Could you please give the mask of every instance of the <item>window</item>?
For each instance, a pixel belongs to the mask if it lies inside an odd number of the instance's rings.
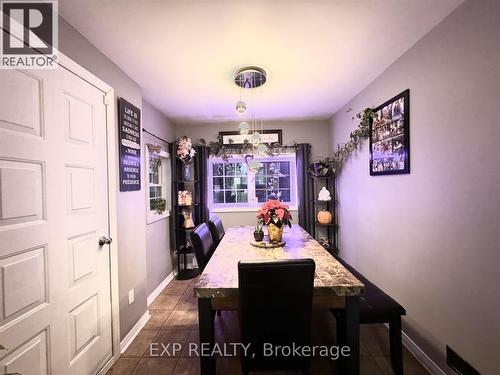
[[[295,154],[270,157],[254,157],[259,162],[263,165],[257,173],[250,172],[244,159],[240,156],[235,156],[226,161],[219,158],[210,157],[209,176],[210,208],[214,210],[256,208],[269,199],[278,199],[292,206],[296,206],[296,181]]]
[[[215,204],[234,203],[248,203],[248,187],[247,166],[245,162],[232,162],[230,163],[218,162],[212,164],[213,178],[213,201]]]
[[[170,186],[171,176],[170,155],[158,146],[146,145],[146,166],[148,173],[146,196],[146,202],[148,215],[147,220],[148,224],[169,216],[170,202]]]

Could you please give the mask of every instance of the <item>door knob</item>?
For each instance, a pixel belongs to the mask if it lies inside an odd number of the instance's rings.
[[[104,246],[106,244],[110,244],[112,242],[112,238],[104,236],[102,236],[101,238],[100,236],[99,242],[98,240],[99,246]]]

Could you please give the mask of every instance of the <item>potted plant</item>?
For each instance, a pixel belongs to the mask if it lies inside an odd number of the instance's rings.
[[[196,152],[191,141],[191,139],[186,136],[183,136],[178,138],[176,142],[177,144],[176,156],[183,164],[183,180],[187,181],[191,179],[190,169],[190,165],[193,161]]]
[[[257,219],[261,220],[268,228],[268,234],[270,242],[282,242],[283,230],[285,224],[291,227],[291,222],[292,218],[291,214],[289,210],[289,206],[281,203],[280,201],[271,199],[266,202],[257,213]]]
[[[315,161],[309,165],[309,172],[315,176],[331,176],[335,174],[334,160],[328,157],[323,159]]]
[[[258,219],[256,224],[255,227],[254,234],[254,238],[256,242],[260,242],[263,241],[264,235],[263,228],[262,230],[263,223],[262,219]]]

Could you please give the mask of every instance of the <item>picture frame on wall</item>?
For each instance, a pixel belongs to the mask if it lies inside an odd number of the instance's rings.
[[[242,147],[245,141],[250,142],[251,136],[255,132],[251,131],[247,134],[243,135],[238,131],[220,131],[219,134],[219,138],[223,145],[230,145],[234,147]],[[276,130],[266,130],[258,131],[261,135],[262,143],[271,144],[282,144],[282,132],[281,128]]]
[[[382,175],[405,174],[410,173],[410,135],[409,131],[410,127],[410,91],[407,89],[374,109],[377,114],[377,119],[370,122],[369,135],[370,157],[370,175]]]

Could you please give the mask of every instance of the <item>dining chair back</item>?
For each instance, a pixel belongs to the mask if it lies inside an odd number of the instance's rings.
[[[272,345],[274,349],[278,346],[310,345],[311,316],[314,280],[315,264],[312,259],[295,259],[293,260],[256,261],[242,261],[238,262],[239,288],[239,316],[242,342],[246,345],[250,344],[250,349],[246,356],[242,356],[242,370],[245,375],[250,371],[270,371],[301,370],[303,374],[308,374],[309,359],[305,357],[297,357],[283,356],[283,352],[272,356],[266,356],[265,346]]]
[[[214,247],[215,247],[219,244],[225,233],[225,231],[221,220],[219,216],[214,216],[208,221],[208,225],[214,242]]]
[[[202,223],[197,226],[190,234],[191,243],[194,249],[196,260],[201,271],[203,271],[211,256],[212,252],[214,246],[212,236],[208,227],[206,223]]]

